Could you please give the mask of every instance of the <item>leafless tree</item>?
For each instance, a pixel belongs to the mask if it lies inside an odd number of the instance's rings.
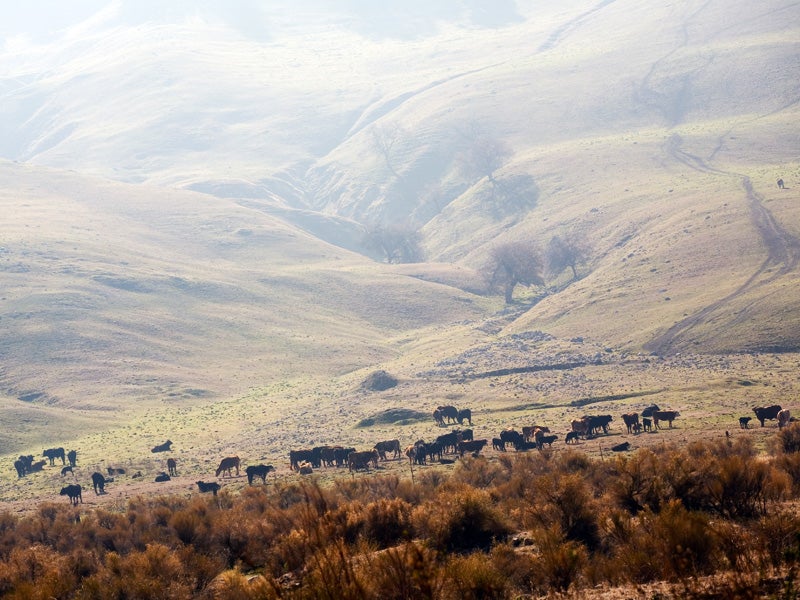
[[[534,242],[525,240],[504,243],[495,247],[492,251],[488,271],[490,287],[494,289],[502,289],[507,304],[513,303],[513,290],[519,285],[527,286],[536,285],[543,286],[545,282],[542,276],[543,262],[540,250]]]
[[[398,180],[402,180],[402,176],[398,173],[396,165],[397,156],[396,155],[398,147],[407,136],[406,132],[398,122],[391,122],[384,124],[376,124],[372,130],[372,138],[373,146],[381,155],[389,172]]]
[[[366,231],[366,244],[381,254],[384,260],[389,263],[407,263],[418,262],[422,260],[423,254],[420,244],[420,235],[418,231],[409,226],[403,225],[380,225],[376,224],[368,227]]]
[[[585,243],[573,232],[567,236],[563,237],[557,235],[552,238],[548,244],[545,254],[548,272],[555,277],[569,267],[572,271],[573,279],[577,279],[577,266],[586,262],[589,255],[589,250]]]

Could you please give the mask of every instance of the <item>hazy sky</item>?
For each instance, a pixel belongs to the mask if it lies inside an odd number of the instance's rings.
[[[259,41],[267,41],[275,31],[286,25],[296,27],[304,22],[316,25],[321,21],[349,29],[368,37],[412,38],[431,34],[444,22],[457,23],[468,27],[493,28],[521,20],[514,0],[399,0],[384,2],[373,0],[304,0],[300,3],[286,0],[26,0],[0,3],[0,44],[4,45],[13,40],[17,43],[46,44],[70,33],[70,29],[81,25],[85,27],[134,26],[148,22],[175,23],[197,18],[227,25],[244,36]]]

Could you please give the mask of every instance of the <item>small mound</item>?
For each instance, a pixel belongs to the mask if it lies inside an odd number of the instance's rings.
[[[383,391],[394,387],[398,384],[398,380],[384,370],[380,370],[372,373],[363,381],[360,388],[369,391]]]
[[[401,408],[394,408],[385,410],[363,419],[356,424],[357,428],[369,427],[378,424],[386,424],[405,425],[417,422],[421,420],[430,418],[428,414],[416,410]]]

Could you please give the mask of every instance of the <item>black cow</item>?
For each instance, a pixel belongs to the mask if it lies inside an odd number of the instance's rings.
[[[574,443],[578,443],[579,437],[579,432],[575,431],[568,431],[565,437],[565,443],[567,444]]]
[[[67,454],[67,459],[70,464],[70,466],[74,467],[76,466],[77,458],[77,452],[74,450],[70,450]]]
[[[452,423],[457,422],[458,418],[458,410],[456,407],[449,405],[436,407],[440,412],[443,422]]]
[[[744,429],[748,429],[749,427],[749,422],[751,421],[752,417],[748,416],[743,416],[739,418],[739,420],[740,428]]]
[[[170,481],[171,477],[166,472],[161,472],[154,478],[154,482],[163,482]]]
[[[586,419],[588,423],[589,435],[597,435],[602,428],[603,433],[608,434],[609,427],[610,423],[613,419],[611,415],[589,415],[583,418]]]
[[[173,443],[169,439],[164,443],[156,446],[151,449],[151,453],[165,452],[170,451]]]
[[[43,456],[49,459],[50,466],[54,466],[54,460],[59,457],[62,461],[62,466],[66,464],[65,453],[64,448],[51,448],[43,451],[42,456]]]
[[[643,417],[652,418],[654,412],[659,411],[660,407],[655,404],[653,404],[649,406],[642,410],[641,415]]]
[[[457,419],[460,425],[463,425],[464,420],[468,421],[469,425],[472,426],[471,415],[471,409],[462,409],[457,411]]]
[[[398,459],[401,453],[400,442],[396,439],[392,440],[382,441],[375,444],[374,448],[378,453],[381,459],[381,460],[387,461],[387,453],[391,452],[394,459]]]
[[[514,446],[515,450],[520,450],[520,448],[524,446],[524,440],[523,435],[519,432],[515,430],[511,429],[505,429],[500,434],[500,439],[506,444],[510,444]]]
[[[504,452],[506,451],[505,444],[503,440],[499,438],[493,438],[492,441],[492,449]]]
[[[267,482],[266,481],[266,477],[269,472],[276,471],[272,465],[266,465],[260,464],[258,465],[252,465],[248,466],[245,470],[248,480],[248,484],[252,485],[255,477],[261,478],[263,483]]]
[[[67,465],[69,466],[64,466],[61,471],[61,473],[62,477],[69,473],[74,475],[73,468],[71,465]]]
[[[301,462],[311,462],[312,460],[313,450],[309,449],[303,449],[299,450],[291,450],[289,454],[290,462],[290,470],[299,470],[299,466]]]
[[[177,476],[177,461],[173,458],[169,458],[167,461],[168,471],[170,476]]]
[[[458,443],[458,452],[461,457],[467,452],[471,453],[476,456],[485,447],[489,440],[483,439],[478,440],[462,441]]]
[[[558,439],[558,435],[544,435],[537,441],[537,445],[540,450],[544,445],[552,448],[552,443]]]
[[[450,432],[450,433],[441,435],[436,438],[436,442],[440,443],[443,453],[455,453],[457,445],[459,441],[459,436],[457,432]]]
[[[783,408],[779,405],[772,405],[767,407],[754,407],[753,410],[757,418],[760,422],[762,427],[764,427],[764,420],[773,420],[777,419],[777,415]]]
[[[122,475],[126,474],[126,470],[124,468],[120,468],[108,467],[107,468],[108,475],[112,477],[116,475]]]
[[[212,492],[215,497],[220,488],[220,484],[216,482],[209,482],[197,481],[197,483],[200,493]]]
[[[68,496],[69,500],[72,505],[77,505],[79,501],[82,503],[82,487],[78,484],[72,484],[61,488],[60,495],[64,496],[64,495]]]
[[[103,475],[98,472],[94,472],[91,477],[94,490],[96,495],[105,494],[104,486],[107,481]]]
[[[614,452],[619,452],[628,451],[630,448],[630,442],[625,442],[612,446],[611,450]]]
[[[777,181],[777,185],[779,189],[785,189],[785,184],[782,178],[779,178]]]
[[[19,478],[25,476],[26,472],[26,466],[23,461],[18,459],[14,461],[14,466]]]

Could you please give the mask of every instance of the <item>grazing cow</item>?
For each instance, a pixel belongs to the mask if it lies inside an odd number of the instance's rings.
[[[543,435],[537,442],[537,446],[540,450],[545,445],[552,448],[552,443],[558,439],[558,435]]]
[[[438,409],[435,409],[433,413],[433,417],[437,425],[441,427],[445,426],[444,417],[441,411],[437,408]]]
[[[777,416],[778,424],[779,429],[781,429],[789,423],[791,419],[790,409],[783,409],[778,412]]]
[[[50,466],[54,466],[54,460],[59,457],[62,461],[62,466],[66,464],[65,453],[64,448],[51,448],[43,451],[42,456],[43,456],[49,459]]]
[[[202,493],[212,492],[215,497],[220,488],[220,484],[216,482],[211,482],[197,481],[196,483],[198,486],[199,492]]]
[[[471,453],[475,455],[479,454],[489,441],[485,439],[481,439],[477,440],[462,441],[458,443],[458,452],[461,457],[467,452]]]
[[[381,459],[385,461],[387,460],[386,454],[390,452],[392,453],[394,459],[398,459],[401,453],[400,442],[396,439],[392,440],[379,442],[373,447],[378,453]]]
[[[463,425],[464,420],[468,421],[470,427],[472,426],[471,415],[471,409],[462,409],[457,411],[457,418],[459,425]]]
[[[458,419],[458,410],[456,407],[449,405],[437,407],[441,414],[443,421],[447,423],[456,423]]]
[[[653,421],[657,430],[661,428],[659,421],[668,421],[669,425],[669,429],[673,427],[673,420],[681,414],[677,411],[655,411],[653,414]]]
[[[748,416],[741,416],[743,417],[739,417],[739,422],[740,428],[744,429],[748,429],[749,427],[749,422],[751,421],[752,417]]]
[[[441,435],[436,438],[436,442],[440,444],[443,452],[446,453],[455,453],[457,445],[459,441],[459,436],[457,432],[450,432],[450,433]]]
[[[427,460],[433,461],[437,460],[442,463],[442,457],[443,449],[442,445],[438,442],[434,441],[435,442],[428,443],[421,446],[422,449],[425,453]]]
[[[61,488],[60,495],[64,496],[67,495],[71,504],[76,506],[78,502],[82,503],[82,487],[78,484],[72,484]]]
[[[473,429],[465,429],[462,431],[455,430],[459,441],[470,441],[474,439],[473,433]]]
[[[753,410],[762,427],[764,427],[764,420],[772,420],[776,419],[778,414],[783,408],[779,405],[773,405],[766,407],[754,407]]]
[[[168,474],[164,472],[160,472],[154,479],[155,482],[164,482],[172,480],[170,479],[172,478]]]
[[[75,467],[77,462],[77,452],[74,450],[70,450],[67,454],[67,459],[70,464],[70,466]]]
[[[18,459],[14,461],[14,467],[17,473],[19,478],[25,476],[26,472],[26,467],[23,461]]]
[[[170,451],[173,443],[169,439],[164,443],[156,446],[151,449],[151,452],[154,453]]]
[[[783,179],[781,178],[780,177],[777,181],[777,185],[779,189],[785,189],[785,185]]]
[[[229,477],[233,477],[232,476],[231,470],[235,468],[237,477],[239,476],[239,472],[240,460],[238,456],[231,457],[227,457],[222,459],[216,471],[215,476],[219,477],[221,472],[226,472]]]
[[[578,443],[579,435],[580,434],[576,431],[570,431],[566,433],[565,439],[565,443],[567,444],[574,443]]]
[[[584,419],[575,419],[571,421],[571,432],[575,433],[579,437],[587,437],[590,431],[589,428],[589,423],[587,419],[583,418]]]
[[[652,433],[652,420],[651,418],[643,417],[642,420],[642,427],[644,431],[651,431]]]
[[[98,472],[94,472],[91,477],[94,490],[96,495],[100,495],[105,493],[104,486],[107,481],[103,475]]]
[[[107,471],[109,476],[122,475],[126,474],[126,470],[123,468],[121,468],[107,467]]]
[[[500,435],[501,440],[506,444],[510,444],[514,446],[515,450],[519,451],[524,445],[524,439],[521,433],[513,429],[506,429],[501,432]]]
[[[599,434],[599,430],[602,429],[603,433],[608,434],[609,426],[610,423],[613,419],[611,415],[588,415],[583,418],[588,421],[588,425],[589,435],[595,435]]]
[[[377,468],[379,455],[377,451],[373,449],[369,451],[359,451],[351,452],[348,457],[348,468],[351,473],[353,470],[364,469],[368,470],[371,462],[375,468]]]
[[[34,459],[33,455],[20,455],[19,460],[23,463],[26,474],[32,470],[33,460]]]
[[[309,449],[302,449],[300,450],[291,450],[289,454],[290,462],[290,470],[299,470],[299,464],[302,462],[311,462],[313,450]]]
[[[336,447],[334,450],[335,463],[337,467],[343,467],[348,464],[348,458],[351,453],[356,451],[356,449],[352,447]]]
[[[170,477],[177,476],[177,461],[173,458],[169,458],[167,461],[168,470]]]
[[[522,429],[522,433],[524,441],[529,442],[534,439],[537,429],[545,433],[550,433],[549,427],[543,426],[536,425],[532,426],[524,426]]]
[[[272,465],[266,465],[261,464],[257,465],[252,465],[248,466],[245,470],[248,480],[248,484],[252,485],[255,477],[258,477],[262,479],[262,483],[266,483],[266,477],[269,472],[274,472],[275,470]]]
[[[625,442],[612,446],[611,450],[614,452],[621,452],[628,451],[630,448],[630,442]]]
[[[625,423],[628,433],[632,433],[634,426],[639,424],[639,414],[635,412],[633,413],[626,413],[622,415],[623,422]]]
[[[61,471],[61,473],[62,477],[69,473],[74,475],[73,468],[71,465],[67,465],[69,466],[64,466]]]
[[[655,404],[652,404],[641,411],[641,416],[644,417],[652,418],[654,412],[661,410],[659,406]]]
[[[492,449],[504,452],[506,451],[505,444],[503,440],[499,438],[493,438],[492,441]]]

